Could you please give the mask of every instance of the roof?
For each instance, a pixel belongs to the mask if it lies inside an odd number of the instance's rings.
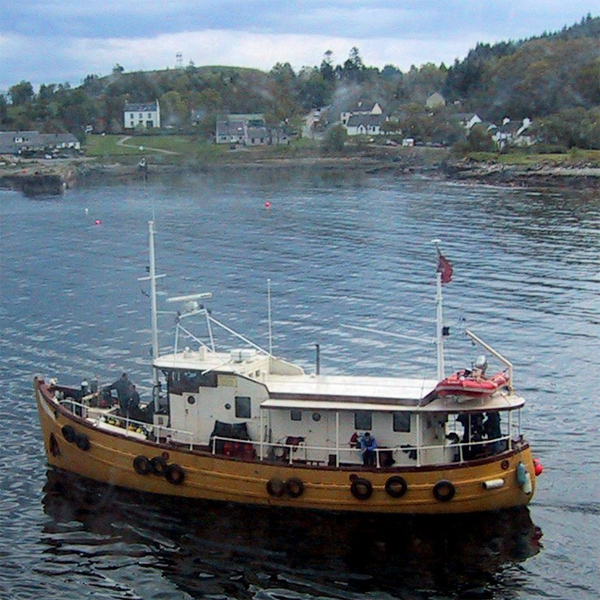
[[[157,110],[157,102],[152,102],[150,103],[126,103],[124,110],[126,112],[151,112]]]
[[[248,137],[253,138],[263,138],[268,136],[268,130],[264,127],[248,127],[247,134]]]
[[[221,120],[217,122],[216,132],[217,130],[217,135],[243,135],[244,131],[244,123],[239,120]]]
[[[356,114],[350,116],[347,123],[347,127],[357,127],[361,125],[374,127],[379,126],[383,123],[384,119],[383,115],[360,114],[356,115]]]
[[[70,133],[41,134],[35,130],[27,131],[8,131],[0,132],[0,154],[13,154],[23,149],[41,149],[61,143],[77,143],[78,141],[74,135]],[[15,141],[18,139],[23,141]]]
[[[375,107],[379,103],[373,102],[358,101],[346,112],[371,112]]]
[[[289,376],[270,375],[263,380],[268,389],[271,399],[293,401],[304,407],[306,401],[322,403],[333,409],[338,403],[347,404],[351,410],[358,410],[362,404],[385,404],[388,410],[394,410],[399,403],[416,405],[434,390],[438,381],[422,378],[376,377],[311,375]]]

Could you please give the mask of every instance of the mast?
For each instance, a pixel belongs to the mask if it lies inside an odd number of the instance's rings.
[[[452,265],[442,254],[439,249],[440,239],[435,239],[431,241],[436,247],[437,256],[436,285],[436,333],[437,355],[437,376],[440,381],[445,378],[444,352],[443,341],[445,330],[443,323],[443,302],[442,285],[451,281],[453,272]]]
[[[437,355],[437,377],[439,381],[443,380],[445,377],[444,352],[443,341],[443,305],[442,282],[442,274],[438,271],[436,274],[436,333]]]
[[[156,280],[165,276],[163,275],[156,275],[155,264],[154,231],[154,220],[148,221],[149,231],[149,260],[148,277],[144,277],[138,278],[138,281],[150,281],[151,318],[152,340],[152,356],[153,360],[152,369],[152,378],[154,390],[153,394],[155,397],[155,408],[158,408],[157,402],[158,402],[157,394],[160,386],[158,372],[154,365],[154,361],[158,358],[159,352],[158,334],[157,313]]]
[[[149,273],[150,287],[151,309],[152,341],[152,351],[153,363],[158,358],[159,352],[158,335],[157,312],[156,285],[155,260],[154,233],[154,220],[148,221],[149,229]],[[153,366],[153,382],[154,386],[158,385],[158,374],[157,369]]]

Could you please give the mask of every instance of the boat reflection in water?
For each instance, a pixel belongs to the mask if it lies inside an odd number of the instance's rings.
[[[265,508],[195,500],[174,499],[117,489],[70,474],[49,470],[42,503],[51,520],[45,528],[48,562],[78,560],[83,555],[89,558],[85,568],[98,574],[110,571],[110,581],[119,582],[119,560],[130,559],[124,578],[138,594],[145,584],[167,596],[184,593],[194,598],[207,597],[265,598],[329,596],[348,597],[365,593],[386,593],[398,598],[408,591],[420,590],[424,599],[439,593],[462,598],[471,597],[486,598],[507,597],[519,587],[519,569],[511,567],[540,552],[541,530],[532,523],[528,508],[522,507],[494,512],[445,516],[357,515]]]

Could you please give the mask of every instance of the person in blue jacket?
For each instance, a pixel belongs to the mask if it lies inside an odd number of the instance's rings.
[[[360,442],[360,446],[362,454],[363,460],[363,464],[366,466],[374,466],[376,463],[376,454],[377,444],[375,439],[367,430],[361,438]]]

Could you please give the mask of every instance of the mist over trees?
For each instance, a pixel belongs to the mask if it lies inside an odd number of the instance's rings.
[[[236,67],[197,67],[191,62],[187,67],[148,72],[128,72],[118,63],[107,76],[89,74],[77,88],[65,83],[42,84],[36,94],[30,82],[19,81],[0,97],[0,130],[36,129],[45,132],[70,132],[83,138],[86,127],[92,126],[94,132],[119,133],[123,131],[123,108],[127,102],[160,101],[163,128],[206,136],[213,133],[217,114],[227,113],[264,113],[269,125],[284,123],[292,130],[299,131],[302,116],[312,109],[330,106],[329,117],[332,124],[348,105],[359,100],[378,102],[392,119],[383,126],[390,135],[396,132],[422,140],[451,142],[463,133],[448,117],[453,113],[475,112],[485,121],[500,122],[506,117],[517,120],[527,117],[534,121],[537,135],[549,144],[598,148],[600,143],[598,132],[600,97],[600,19],[588,15],[579,24],[525,40],[476,45],[463,60],[457,60],[450,66],[427,63],[404,72],[390,64],[381,69],[367,66],[358,48],[352,48],[347,58],[337,65],[332,51],[326,50],[320,65],[303,67],[296,72],[289,63],[276,63],[269,72]],[[447,106],[430,109],[424,103],[433,92],[442,93]]]

